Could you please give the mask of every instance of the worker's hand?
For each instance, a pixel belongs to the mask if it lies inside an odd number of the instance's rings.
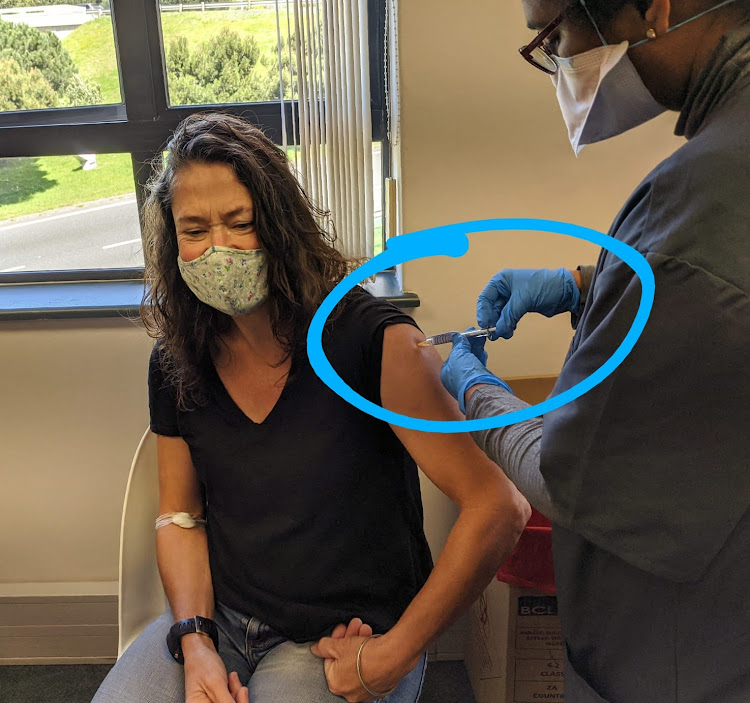
[[[241,684],[236,671],[228,677],[225,665],[209,639],[201,635],[188,635],[183,638],[183,652],[185,659],[184,667],[185,679],[185,703],[249,703],[248,689]],[[194,639],[188,646],[188,638]]]
[[[500,386],[509,391],[511,390],[505,383],[486,369],[487,354],[484,350],[484,338],[467,338],[459,334],[454,334],[452,339],[453,348],[441,371],[441,379],[446,389],[458,400],[460,412],[465,413],[465,395],[467,390],[476,384],[487,384]]]
[[[529,312],[537,312],[549,317],[566,312],[577,312],[580,305],[581,295],[572,273],[565,268],[555,269],[505,269],[496,274],[478,297],[477,306],[477,320],[481,328],[496,327],[496,331],[489,336],[492,341],[500,337],[508,339],[512,336],[521,317]]]

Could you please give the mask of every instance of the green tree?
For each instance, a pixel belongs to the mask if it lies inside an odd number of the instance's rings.
[[[187,39],[183,36],[178,36],[171,39],[167,53],[167,59],[168,71],[173,75],[178,77],[190,74],[190,51]]]
[[[24,72],[36,68],[41,72],[56,92],[62,94],[77,70],[74,63],[68,53],[63,47],[58,37],[51,33],[45,33],[24,24],[1,22],[0,27],[0,58],[14,58]]]
[[[103,103],[103,95],[100,86],[86,81],[76,72],[67,87],[61,101],[61,106],[69,107],[89,105],[98,105]]]
[[[262,101],[273,98],[269,93],[272,88],[266,78],[267,68],[260,61],[260,47],[254,37],[242,37],[226,27],[216,38],[191,48],[184,37],[171,38],[167,52],[167,64],[171,104],[207,104]]]
[[[8,58],[0,58],[0,111],[39,109],[59,106],[60,96],[52,87],[41,72],[34,67],[29,71],[23,71],[15,59],[7,57]]]
[[[43,107],[67,106],[94,104],[102,100],[100,87],[86,83],[80,76],[75,64],[57,36],[51,33],[42,32],[27,25],[0,21],[0,59],[12,59],[18,64],[20,72],[26,73],[39,72],[60,98],[54,103]]]
[[[259,92],[266,96],[264,100],[278,100],[280,96],[278,50],[271,53],[267,53],[261,56],[260,62],[262,69],[256,71],[256,78]],[[290,49],[286,37],[281,37],[281,68],[283,79],[285,99],[290,100],[293,94],[293,89],[296,85],[296,52],[295,37],[292,33],[291,40],[291,55],[295,63],[290,64]],[[295,81],[294,87],[292,81]]]

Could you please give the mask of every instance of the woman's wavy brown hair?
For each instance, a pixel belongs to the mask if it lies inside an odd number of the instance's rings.
[[[172,209],[173,192],[178,174],[190,163],[219,163],[231,166],[240,182],[247,188],[253,200],[255,229],[261,248],[267,255],[270,316],[272,331],[288,358],[304,348],[306,330],[313,315],[325,296],[349,272],[350,264],[334,247],[335,235],[328,213],[320,210],[309,199],[290,170],[286,155],[257,128],[236,116],[220,113],[200,113],[189,116],[179,124],[167,146],[167,158],[155,158],[155,173],[148,185],[148,196],[143,209],[145,272],[145,291],[140,313],[149,335],[160,341],[162,365],[166,380],[175,387],[180,408],[185,409],[206,402],[204,380],[213,356],[231,325],[231,318],[198,300],[183,281],[178,268],[178,249]]]

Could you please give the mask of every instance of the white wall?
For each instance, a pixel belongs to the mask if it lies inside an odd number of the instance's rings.
[[[520,58],[517,49],[534,36],[526,27],[520,1],[476,0],[470,3],[410,1],[401,2],[400,21],[403,228],[405,232],[460,221],[500,217],[529,217],[567,221],[606,232],[630,192],[651,169],[683,141],[673,137],[674,113],[610,142],[585,148],[577,161],[571,149],[550,79]],[[570,267],[595,262],[597,251],[591,244],[559,235],[497,232],[472,235],[470,252],[459,261],[445,257],[407,264],[404,268],[404,286],[419,293],[422,305],[415,315],[427,334],[475,324],[475,298],[493,273],[505,267]],[[496,344],[496,370],[510,376],[557,373],[570,337],[567,319],[525,318],[513,340]]]
[[[95,321],[37,321],[0,323],[0,483],[2,487],[0,521],[0,584],[75,582],[103,582],[116,580],[120,514],[130,460],[148,421],[146,378],[151,343],[145,333],[126,320],[99,320]],[[11,590],[23,594],[22,585]]]

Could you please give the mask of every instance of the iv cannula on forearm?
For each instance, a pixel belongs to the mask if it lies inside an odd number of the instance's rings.
[[[495,327],[485,329],[481,329],[472,331],[464,332],[451,331],[429,337],[426,338],[423,342],[419,342],[417,346],[426,347],[450,343],[454,334],[460,334],[465,337],[487,337],[495,331]]]

